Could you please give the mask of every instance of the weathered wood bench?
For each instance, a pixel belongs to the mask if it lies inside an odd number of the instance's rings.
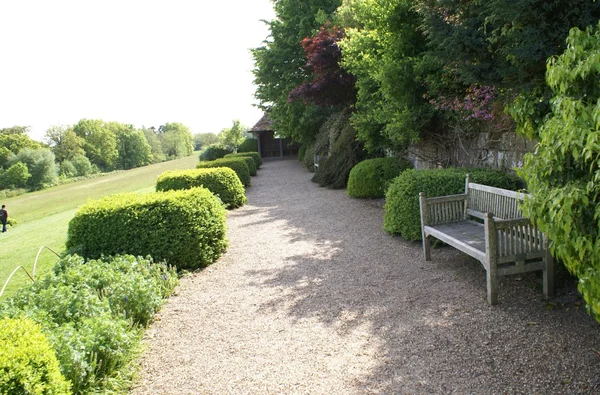
[[[517,201],[524,200],[525,194],[470,182],[467,174],[464,194],[427,198],[420,192],[420,207],[424,255],[426,260],[431,260],[430,243],[430,235],[479,260],[486,270],[488,304],[493,305],[497,303],[498,276],[515,274],[543,270],[543,291],[546,296],[553,296],[554,288],[553,258],[549,252],[546,237],[528,219],[523,217]]]

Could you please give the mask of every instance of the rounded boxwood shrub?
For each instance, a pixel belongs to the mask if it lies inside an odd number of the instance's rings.
[[[412,164],[407,159],[393,158],[376,158],[374,159],[368,159],[358,163],[350,172],[347,190],[348,195],[357,198],[380,198],[385,196],[385,192],[392,181],[395,178],[406,169],[412,168]]]
[[[427,197],[432,197],[464,193],[465,181],[466,174],[469,173],[473,182],[511,190],[521,189],[524,185],[521,179],[516,176],[497,170],[478,168],[464,169],[450,168],[448,169],[416,170],[406,170],[393,180],[386,194],[386,202],[384,208],[384,228],[387,232],[400,235],[406,240],[416,241],[422,239],[419,202],[419,193],[423,192]]]
[[[227,154],[233,151],[229,148],[219,143],[215,143],[210,145],[203,149],[199,156],[200,161],[210,161],[222,158]]]
[[[255,162],[252,157],[241,155],[233,154],[228,154],[224,159],[243,159],[248,167],[250,176],[256,176],[257,172],[257,167]]]
[[[103,255],[128,254],[144,256],[149,255],[158,260],[164,260],[180,269],[195,269],[214,262],[226,248],[226,211],[218,198],[205,188],[194,188],[189,190],[160,192],[144,194],[133,193],[112,195],[102,199],[89,202],[81,207],[69,223],[66,248],[88,258],[98,258]]]
[[[230,168],[235,171],[235,172],[244,186],[250,186],[251,184],[250,172],[247,164],[245,158],[223,158],[212,161],[199,162],[195,168],[205,168],[226,167]]]
[[[70,383],[62,376],[56,355],[48,340],[43,334],[40,326],[31,320],[22,318],[2,318],[0,322],[0,374],[0,393],[5,394],[70,394]]]
[[[236,152],[238,153],[233,153],[225,155],[225,158],[234,157],[249,157],[253,159],[256,167],[258,170],[262,164],[262,159],[259,153],[257,152]]]
[[[239,178],[231,168],[223,167],[209,168],[186,170],[180,170],[168,171],[160,175],[157,180],[156,191],[180,190],[189,189],[196,187],[204,187],[220,198],[227,208],[235,208],[243,206],[247,200],[244,187]]]
[[[254,152],[258,153],[258,140],[253,138],[246,138],[239,146],[237,151],[240,153],[243,152]]]

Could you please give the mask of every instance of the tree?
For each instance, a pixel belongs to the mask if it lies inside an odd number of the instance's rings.
[[[143,127],[141,130],[146,138],[147,141],[151,148],[152,162],[155,163],[162,162],[166,160],[166,156],[163,151],[162,143],[154,127],[148,128]]]
[[[38,190],[44,188],[45,186],[55,184],[58,177],[58,169],[56,165],[54,154],[47,148],[35,149],[26,148],[22,150],[8,161],[11,166],[18,163],[22,163],[26,165],[29,173],[32,176],[28,178],[26,185],[29,188],[33,190]]]
[[[231,128],[226,128],[221,131],[218,136],[220,142],[226,147],[232,151],[236,152],[239,145],[243,142],[245,137],[244,134],[248,129],[247,127],[242,125],[239,120],[233,120],[233,124]]]
[[[334,110],[319,107],[299,101],[289,102],[288,97],[292,90],[303,83],[311,81],[312,75],[303,67],[306,63],[305,53],[300,44],[301,40],[314,35],[322,25],[326,22],[341,3],[341,0],[316,0],[308,2],[303,0],[279,0],[274,3],[276,18],[268,23],[271,35],[262,46],[252,50],[255,66],[253,71],[257,88],[255,95],[260,103],[259,107],[268,113],[275,129],[283,136],[302,142],[309,142],[314,140],[320,126]]]
[[[29,128],[22,126],[15,126],[13,127],[0,129],[0,147],[4,147],[14,154],[16,154],[23,149],[27,148],[36,149],[43,147],[40,143],[32,139],[28,136]]]
[[[193,138],[191,133],[187,126],[176,122],[174,123],[167,123],[159,127],[159,136],[161,140],[163,151],[168,159],[173,159],[191,155],[193,152]]]
[[[27,184],[27,181],[31,176],[26,165],[21,162],[17,162],[12,165],[5,171],[0,173],[0,189],[24,188]]]
[[[579,289],[586,301],[590,311],[600,323],[600,230],[600,136],[598,132],[598,121],[600,117],[600,23],[583,31],[577,28],[572,29],[567,40],[567,48],[563,54],[549,61],[546,75],[548,86],[553,91],[551,115],[545,119],[537,133],[540,139],[534,153],[526,154],[524,165],[520,173],[527,183],[531,198],[525,201],[524,211],[550,239],[553,254],[562,261],[571,273],[579,277]]]
[[[151,146],[149,145],[143,132],[135,129],[132,125],[127,125],[116,122],[107,123],[107,127],[115,134],[118,156],[116,163],[117,168],[122,169],[130,169],[146,165],[152,162],[151,151]]]
[[[217,135],[213,133],[200,133],[194,135],[194,148],[197,152],[197,150],[201,150],[202,148],[212,144],[216,143],[220,140],[219,139]]]
[[[114,132],[101,120],[93,120],[81,119],[73,128],[75,134],[83,139],[85,153],[92,163],[104,171],[107,171],[115,169],[117,161],[119,155],[117,147],[116,136]]]
[[[57,161],[62,163],[63,161],[72,159],[76,156],[85,154],[83,147],[85,142],[83,138],[78,136],[70,126],[58,125],[49,128],[46,132],[44,138],[45,142],[50,146],[55,156]]]

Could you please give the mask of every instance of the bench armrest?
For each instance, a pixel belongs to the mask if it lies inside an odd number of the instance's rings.
[[[528,218],[500,219],[492,219],[496,230],[497,246],[497,256],[509,256],[519,254],[525,254],[535,252],[541,252],[547,250],[547,242],[544,234],[538,228],[534,226]]]
[[[467,198],[467,194],[461,194],[427,198],[425,198],[424,193],[419,194],[420,202],[421,218],[422,226],[431,226],[448,223],[457,222],[465,220],[465,205]]]

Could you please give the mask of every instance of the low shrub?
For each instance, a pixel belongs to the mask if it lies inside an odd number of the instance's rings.
[[[69,223],[66,248],[88,258],[98,258],[103,255],[123,254],[150,255],[157,260],[165,260],[170,264],[182,269],[195,269],[211,263],[218,258],[227,246],[225,217],[226,212],[219,199],[206,188],[194,188],[189,190],[160,192],[144,194],[131,193],[114,195],[82,205]]]
[[[215,143],[210,145],[203,149],[199,156],[199,161],[211,161],[222,158],[227,154],[232,152],[231,149],[219,143]]]
[[[222,159],[240,159],[244,161],[248,167],[250,176],[256,176],[257,172],[257,167],[255,162],[254,159],[248,156],[241,155],[239,156],[227,156],[227,154],[225,158]],[[230,154],[233,155],[238,155],[236,154]]]
[[[0,317],[27,317],[39,324],[56,353],[62,374],[72,383],[72,390],[76,393],[108,393],[131,378],[129,369],[136,354],[141,336],[140,328],[148,324],[167,296],[171,294],[178,281],[174,268],[169,268],[163,263],[156,263],[149,257],[117,256],[96,260],[85,261],[81,256],[64,256],[47,276],[20,290],[14,295],[0,304]]]
[[[224,157],[226,158],[233,157],[249,157],[253,159],[256,167],[258,170],[262,164],[262,159],[259,153],[257,152],[239,152],[237,153],[228,154]]]
[[[448,169],[418,170],[406,170],[393,180],[386,194],[386,201],[384,209],[384,228],[387,232],[400,235],[406,240],[416,241],[422,239],[419,203],[419,193],[423,192],[427,197],[431,197],[464,193],[465,181],[466,174],[469,173],[473,182],[511,190],[518,190],[524,186],[522,180],[515,176],[501,171],[481,168],[462,169],[450,168]]]
[[[238,147],[237,151],[239,153],[254,152],[258,153],[258,140],[253,138],[246,138]]]
[[[250,172],[245,158],[222,158],[217,160],[209,161],[202,161],[197,164],[196,168],[203,168],[226,167],[231,168],[237,175],[244,186],[250,186],[251,184]]]
[[[386,191],[393,179],[407,169],[412,168],[412,164],[407,159],[393,158],[376,158],[362,161],[352,168],[349,175],[347,191],[348,195],[357,198],[379,198],[384,197]]]
[[[61,373],[59,364],[55,352],[47,338],[43,334],[40,326],[31,320],[22,318],[2,318],[0,322],[0,374],[0,393],[5,394],[70,394],[70,384]]]
[[[307,145],[306,146],[306,150],[302,160],[302,164],[311,172],[315,172],[314,162],[315,152],[315,148],[314,144],[309,144]]]
[[[189,170],[177,170],[165,172],[158,177],[156,187],[157,191],[179,190],[190,189],[196,187],[204,187],[220,198],[227,208],[235,208],[243,206],[247,200],[245,193],[244,187],[239,178],[231,168],[223,167],[208,168]]]

